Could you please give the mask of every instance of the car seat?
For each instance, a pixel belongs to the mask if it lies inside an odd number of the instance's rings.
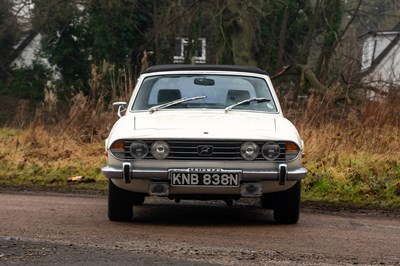
[[[245,90],[228,90],[227,94],[226,103],[227,105],[231,105],[239,102],[250,98],[250,92]]]
[[[157,96],[157,100],[158,104],[161,104],[169,102],[182,98],[181,93],[182,92],[178,89],[160,89]]]

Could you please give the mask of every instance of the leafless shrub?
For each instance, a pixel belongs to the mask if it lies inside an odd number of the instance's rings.
[[[16,105],[16,114],[14,124],[15,122],[16,126],[22,127],[26,126],[27,123],[29,123],[29,116],[31,116],[32,109],[30,100],[25,99],[19,99]]]
[[[18,121],[27,120],[32,136],[37,133],[36,129],[40,127],[50,132],[60,135],[67,135],[81,142],[91,142],[98,141],[105,138],[115,120],[116,115],[111,110],[111,102],[122,100],[127,101],[133,89],[133,78],[129,68],[120,70],[115,70],[113,66],[104,61],[101,66],[92,65],[91,78],[89,81],[90,91],[86,96],[83,92],[78,92],[71,96],[67,104],[60,104],[54,92],[55,88],[47,88],[45,91],[45,98],[43,102],[37,106],[35,111],[29,115],[24,106],[28,104],[19,104],[21,111],[18,111]]]
[[[388,159],[392,156],[393,151],[400,150],[400,106],[398,103],[400,99],[400,88],[393,87],[389,90],[387,96],[374,101],[363,97],[359,94],[357,98],[349,97],[350,94],[342,87],[338,86],[331,88],[325,95],[312,95],[304,99],[293,102],[287,103],[285,97],[281,98],[285,113],[288,118],[294,122],[306,144],[306,154],[310,155],[305,158],[315,159],[341,156],[342,153],[351,154],[362,152],[368,153],[372,151]]]
[[[386,90],[387,92],[383,97],[375,98],[371,100],[365,100],[363,107],[363,116],[361,117],[364,125],[371,127],[380,127],[388,124],[399,127],[400,123],[400,116],[398,115],[400,112],[400,105],[398,104],[400,100],[400,88],[393,86]]]

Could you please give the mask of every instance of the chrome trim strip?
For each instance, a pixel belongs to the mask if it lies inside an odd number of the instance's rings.
[[[168,171],[163,169],[131,169],[131,179],[146,179],[163,180],[167,180],[168,178]],[[106,176],[106,177],[114,179],[122,179],[123,177],[123,172],[122,168],[120,168],[109,166],[105,166],[101,168],[102,173]]]
[[[278,169],[273,169],[269,170],[259,169],[251,170],[243,169],[242,174],[242,181],[278,181],[279,177],[279,173]],[[169,169],[131,169],[131,179],[138,179],[161,180],[168,180]],[[104,166],[101,170],[104,175],[108,178],[117,179],[123,179],[123,169],[121,168],[109,166]],[[302,167],[295,169],[287,170],[287,181],[296,181],[300,180],[304,178],[308,172],[307,168]],[[226,169],[227,172],[232,171],[238,171],[233,169]],[[178,169],[183,172],[188,170],[186,169]]]

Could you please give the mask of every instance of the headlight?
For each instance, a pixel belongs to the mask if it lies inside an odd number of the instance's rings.
[[[141,141],[135,141],[133,142],[132,142],[129,149],[130,149],[130,152],[133,158],[138,159],[142,159],[146,157],[149,151],[148,146],[145,142]]]
[[[113,155],[118,158],[123,159],[125,158],[125,142],[122,140],[118,140],[114,142],[113,142],[110,147],[110,150]]]
[[[168,143],[164,141],[157,141],[153,143],[151,147],[151,153],[153,156],[154,157],[159,160],[165,159],[169,154],[170,150]]]
[[[269,143],[265,143],[262,148],[262,154],[264,157],[266,159],[271,161],[276,159],[279,157],[280,153],[280,147],[277,143],[273,142],[267,142]]]
[[[285,145],[286,150],[285,159],[288,160],[286,161],[295,159],[298,155],[300,151],[299,147],[294,143],[292,142],[287,142]]]
[[[242,156],[245,160],[250,160],[248,161],[255,160],[259,154],[259,148],[257,144],[253,142],[245,142],[245,143],[241,145],[240,151]]]

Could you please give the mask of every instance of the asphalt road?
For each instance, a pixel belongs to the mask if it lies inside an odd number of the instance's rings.
[[[26,193],[10,193],[0,192],[0,264],[5,265],[199,265],[349,265],[357,264],[377,265],[400,265],[400,215],[384,215],[378,212],[362,211],[326,211],[309,208],[303,208],[298,225],[274,225],[271,212],[260,208],[244,206],[240,203],[228,208],[221,202],[198,202],[188,201],[177,204],[167,200],[147,199],[143,206],[135,207],[135,219],[130,222],[111,222],[106,218],[107,200],[104,196]]]

